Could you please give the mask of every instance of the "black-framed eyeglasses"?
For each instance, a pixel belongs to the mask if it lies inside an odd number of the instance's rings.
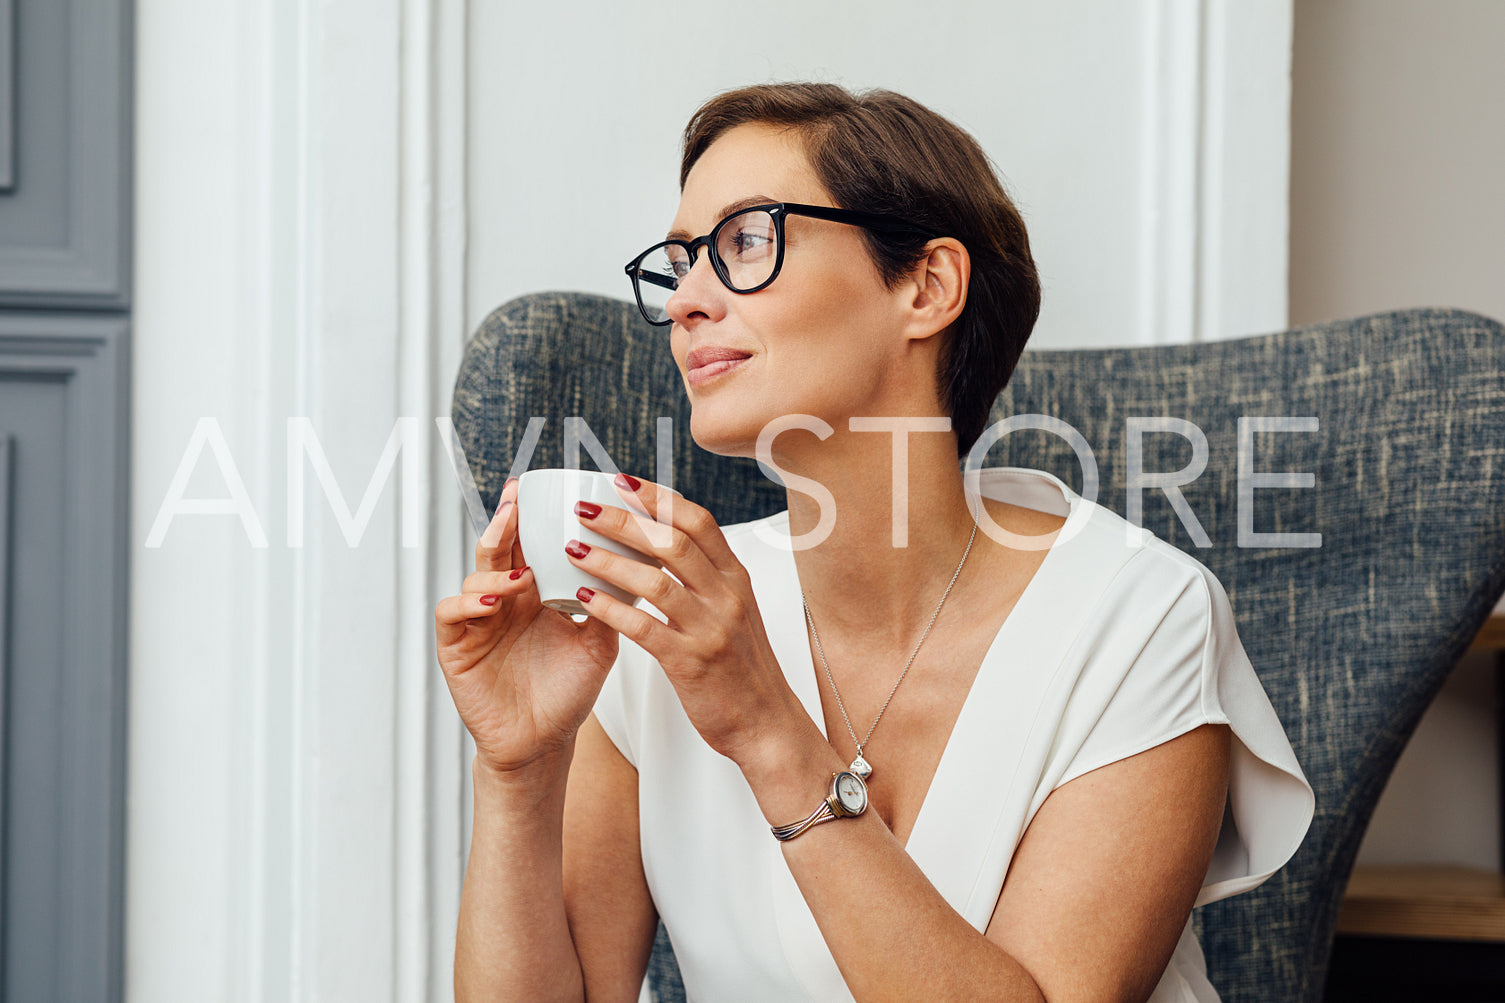
[[[651,325],[664,326],[673,323],[666,310],[667,301],[693,266],[702,247],[708,249],[714,272],[728,289],[741,295],[756,292],[770,285],[781,271],[785,250],[785,219],[790,216],[802,216],[878,230],[905,231],[934,236],[930,231],[894,216],[822,206],[791,203],[770,203],[745,208],[722,219],[709,234],[691,240],[669,239],[652,246],[625,265],[642,315]]]

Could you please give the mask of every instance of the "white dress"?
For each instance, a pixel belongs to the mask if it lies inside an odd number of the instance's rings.
[[[1017,843],[1050,791],[1083,773],[1148,749],[1208,722],[1229,723],[1233,734],[1229,795],[1220,837],[1196,905],[1235,895],[1258,885],[1293,856],[1313,817],[1314,797],[1278,719],[1241,646],[1225,591],[1204,565],[1100,506],[1085,501],[1050,474],[1018,467],[983,470],[980,491],[987,497],[1071,517],[984,656],[905,849],[951,906],[980,932],[989,922]],[[703,743],[654,659],[626,639],[594,710],[609,737],[638,771],[642,860],[651,894],[675,948],[688,997],[694,1001],[847,1000],[852,998],[739,768]],[[792,552],[767,540],[788,535],[787,512],[723,529],[732,549],[747,568],[774,653],[813,721],[824,726]],[[1217,1000],[1189,919],[1151,1003]]]

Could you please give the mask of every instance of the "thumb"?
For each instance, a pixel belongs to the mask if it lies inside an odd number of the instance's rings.
[[[603,677],[616,660],[620,646],[620,636],[615,629],[593,616],[589,616],[578,628],[582,646],[599,666]]]

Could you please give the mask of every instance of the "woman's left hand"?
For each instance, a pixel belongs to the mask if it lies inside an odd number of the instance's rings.
[[[598,589],[584,604],[587,611],[651,654],[663,668],[692,723],[710,747],[746,767],[746,758],[757,754],[756,741],[777,733],[776,722],[810,719],[787,682],[772,652],[746,570],[734,554],[709,511],[657,485],[621,474],[615,485],[629,505],[634,496],[649,515],[581,502],[575,510],[583,526],[663,562],[664,571],[595,547],[570,560],[579,568],[648,601],[665,616],[667,623]]]

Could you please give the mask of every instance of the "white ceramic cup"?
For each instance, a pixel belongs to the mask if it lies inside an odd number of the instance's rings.
[[[541,469],[524,472],[519,479],[518,500],[519,538],[525,561],[532,570],[542,604],[553,609],[576,616],[587,612],[576,596],[582,586],[605,592],[626,603],[634,603],[639,598],[582,571],[571,562],[564,549],[569,540],[578,540],[593,548],[598,547],[657,568],[662,566],[656,559],[592,531],[573,511],[580,500],[632,511],[613,483],[614,475],[597,471],[562,469]]]

